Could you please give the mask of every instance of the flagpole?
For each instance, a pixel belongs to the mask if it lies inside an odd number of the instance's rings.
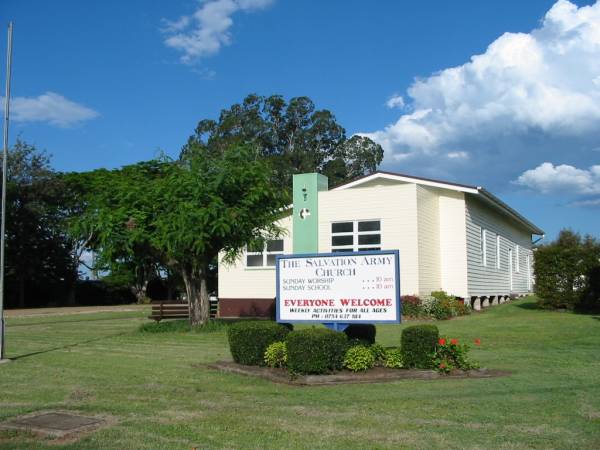
[[[10,89],[11,75],[12,53],[12,40],[13,24],[11,20],[8,25],[7,69],[6,76],[6,84],[3,139],[2,179],[1,221],[0,226],[0,362],[5,361],[5,323],[4,314],[5,280],[5,237],[6,231],[5,227],[6,217],[6,199],[7,177],[8,141],[9,116],[10,104]]]

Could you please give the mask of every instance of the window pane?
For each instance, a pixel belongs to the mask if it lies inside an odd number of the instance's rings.
[[[259,267],[263,265],[263,256],[261,255],[247,255],[247,266],[250,267]]]
[[[380,244],[381,242],[381,235],[379,234],[374,234],[370,235],[359,235],[358,240],[359,238],[359,245],[374,244]]]
[[[336,233],[353,232],[353,222],[345,222],[341,223],[332,223],[332,233]]]
[[[276,262],[276,256],[278,255],[267,255],[267,266],[274,267]]]
[[[354,250],[351,248],[335,248],[337,249],[332,249],[332,253],[341,252],[351,252]]]
[[[282,251],[284,247],[283,240],[272,240],[267,242],[267,252],[271,252]]]
[[[351,235],[347,235],[335,236],[336,235],[332,236],[332,246],[353,245],[353,236]]]
[[[379,247],[369,247],[367,248],[361,248],[358,250],[363,251],[380,250],[382,249]]]
[[[259,243],[252,243],[247,246],[247,252],[262,252],[264,248],[263,244]]]
[[[366,221],[364,222],[359,222],[358,225],[358,231],[379,231],[380,229],[380,221]]]

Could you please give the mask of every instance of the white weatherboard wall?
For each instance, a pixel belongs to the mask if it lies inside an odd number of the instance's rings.
[[[266,268],[246,267],[245,260],[245,253],[233,264],[228,265],[222,261],[222,254],[219,258],[218,291],[220,298],[234,298],[273,299],[276,294],[276,284],[275,267]],[[284,237],[284,253],[288,254],[292,253],[293,247],[291,235],[292,219],[291,214],[277,223],[288,232]]]
[[[531,249],[531,232],[520,226],[515,221],[493,209],[481,200],[467,194],[466,199],[467,251],[468,269],[468,290],[470,296],[483,296],[515,294],[523,294],[528,292],[528,281],[527,254],[533,262],[533,253]],[[483,265],[481,250],[481,229],[487,229],[486,238],[487,265]],[[510,272],[509,249],[512,249],[513,259],[513,290],[510,289]],[[500,235],[500,268],[497,267],[496,250],[496,235]],[[520,269],[517,273],[517,246],[519,246],[519,263]]]
[[[428,295],[433,291],[440,290],[442,286],[440,268],[440,225],[439,194],[437,189],[433,189],[416,184],[417,204],[418,246],[419,288],[418,295]]]
[[[467,242],[466,227],[465,194],[461,192],[446,190],[439,190],[440,247],[441,283],[441,288],[448,293],[466,299],[469,295],[467,279]]]
[[[381,220],[381,248],[385,250],[400,249],[400,283],[402,295],[419,293],[419,259],[417,221],[417,204],[416,185],[411,183],[395,183],[391,185],[387,183],[372,184],[367,187],[360,186],[342,190],[332,190],[319,193],[319,252],[324,253],[331,252],[331,222],[362,220]]]

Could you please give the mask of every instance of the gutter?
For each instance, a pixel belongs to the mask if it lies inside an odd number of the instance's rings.
[[[519,222],[532,232],[532,234],[537,235],[542,237],[535,242],[539,242],[544,236],[544,231],[535,225],[520,214],[501,200],[482,187],[478,186],[477,189],[478,192],[481,196],[481,198],[499,209]]]

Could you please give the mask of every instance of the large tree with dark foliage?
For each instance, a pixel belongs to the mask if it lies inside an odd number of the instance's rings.
[[[247,243],[263,242],[267,238],[278,236],[281,231],[276,223],[289,199],[288,195],[272,183],[270,166],[258,153],[256,148],[243,145],[231,145],[212,152],[191,151],[185,159],[176,161],[163,159],[141,163],[104,173],[97,178],[88,198],[86,211],[73,227],[93,231],[94,236],[92,244],[104,260],[121,262],[146,255],[149,262],[160,262],[183,279],[190,310],[191,325],[203,325],[209,318],[208,283],[210,266],[222,250],[229,259],[235,258]]]
[[[77,267],[71,256],[71,242],[65,231],[66,214],[62,206],[65,200],[65,187],[60,177],[51,169],[48,155],[19,139],[10,150],[8,157],[6,236],[6,274],[7,304],[20,307],[59,302],[64,299],[77,279]]]
[[[193,152],[218,152],[234,143],[251,144],[259,149],[260,155],[271,162],[277,184],[289,190],[292,175],[296,173],[311,172],[318,172],[328,176],[331,185],[375,171],[383,159],[383,149],[369,138],[355,135],[348,139],[345,130],[337,121],[334,115],[328,110],[317,110],[312,100],[307,97],[295,97],[286,102],[282,96],[276,95],[265,97],[252,94],[247,96],[241,104],[236,104],[222,111],[218,120],[205,119],[200,121],[195,131],[182,151],[181,157],[186,158]]]
[[[535,253],[535,274],[536,280],[535,291],[539,298],[539,303],[544,307],[559,308],[596,310],[600,309],[600,242],[591,236],[582,236],[569,230],[562,230],[555,241],[538,248]]]

